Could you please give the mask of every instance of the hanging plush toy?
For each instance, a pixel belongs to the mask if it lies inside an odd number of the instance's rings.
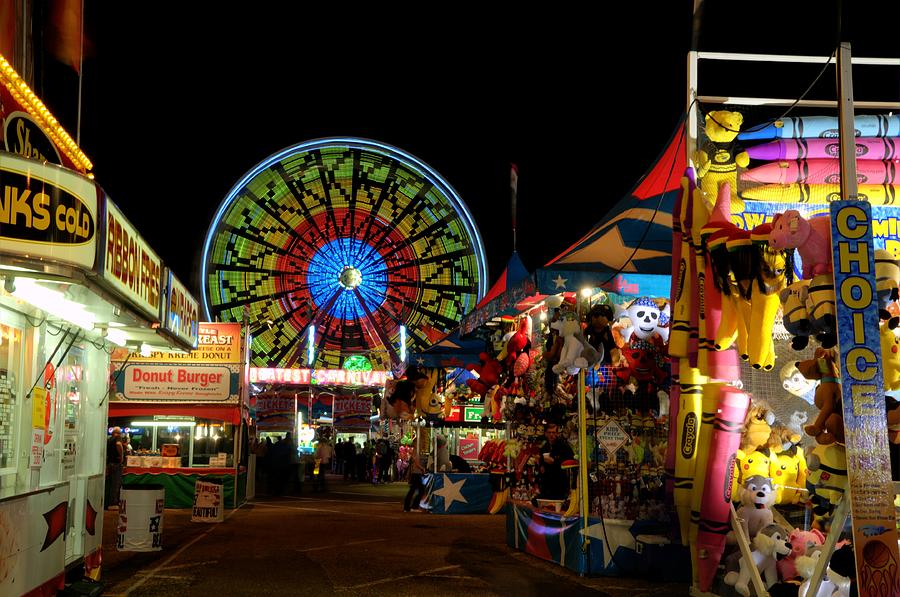
[[[798,280],[781,291],[780,295],[783,317],[783,324],[787,332],[793,336],[791,345],[794,350],[799,351],[804,349],[808,345],[809,337],[812,332],[812,326],[809,316],[807,305],[807,300],[810,280]]]
[[[807,220],[796,210],[787,210],[782,214],[776,214],[772,223],[772,229],[768,238],[768,244],[775,250],[797,249],[802,261],[802,278],[809,279],[820,274],[830,274],[832,270],[832,263],[831,226],[830,216],[815,217]]]
[[[588,368],[589,362],[581,356],[584,351],[584,345],[578,338],[581,331],[581,325],[574,313],[567,312],[560,315],[559,319],[551,324],[552,328],[558,331],[563,343],[558,362],[553,367],[553,372],[558,374],[565,373],[569,375],[576,375],[579,369]]]
[[[791,547],[791,553],[786,557],[777,562],[777,566],[780,577],[784,580],[792,580],[799,575],[797,568],[797,560],[802,557],[811,555],[814,549],[824,544],[825,536],[817,529],[806,531],[799,529],[795,529],[790,533],[789,540]]]
[[[818,515],[825,515],[831,512],[843,497],[848,482],[847,473],[846,448],[840,444],[834,443],[829,445],[816,445],[807,460],[809,472],[807,479],[807,487],[814,512]]]
[[[468,370],[478,374],[478,378],[468,379],[466,383],[472,391],[478,394],[484,399],[489,389],[499,383],[502,370],[502,364],[487,353],[483,352],[479,354],[480,365],[470,364],[466,367]]]
[[[807,309],[812,329],[812,333],[823,348],[829,349],[837,345],[836,320],[836,304],[832,273],[815,275],[811,280],[807,297]]]
[[[791,546],[787,539],[789,535],[785,528],[777,524],[768,524],[754,537],[752,545],[754,549],[751,555],[751,562],[741,557],[740,564],[740,573],[736,575],[732,572],[726,575],[725,583],[734,585],[736,592],[745,597],[749,597],[750,591],[751,566],[757,568],[766,588],[770,588],[778,581],[777,560],[782,558],[791,552]]]
[[[774,368],[775,356],[773,329],[775,320],[780,303],[779,294],[793,279],[793,271],[792,260],[786,252],[770,245],[766,241],[772,228],[770,224],[762,224],[751,230],[751,239],[759,252],[759,271],[756,284],[751,284],[750,301],[750,319],[747,323],[748,336],[748,357],[752,367],[768,371]]]
[[[884,377],[884,387],[885,391],[891,391],[900,390],[900,339],[895,331],[898,322],[895,318],[881,323],[880,329],[880,339],[882,362]]]
[[[693,157],[700,188],[708,211],[714,205],[721,182],[728,182],[732,191],[732,212],[739,212],[743,210],[743,202],[738,198],[736,182],[738,166],[744,168],[749,165],[750,158],[746,151],[742,151],[735,142],[743,122],[743,117],[739,112],[725,111],[712,111],[705,116],[705,131],[706,141]]]
[[[876,292],[879,305],[879,315],[882,320],[890,319],[890,314],[887,310],[890,304],[900,299],[900,291],[898,287],[900,283],[900,266],[891,252],[884,249],[875,249]]]
[[[803,428],[806,433],[815,439],[818,444],[826,445],[836,442],[844,443],[844,431],[841,401],[841,386],[832,350],[817,349],[815,358],[804,361],[797,362],[796,366],[803,376],[811,380],[820,380],[815,393],[814,404],[819,410],[816,420],[811,424]]]

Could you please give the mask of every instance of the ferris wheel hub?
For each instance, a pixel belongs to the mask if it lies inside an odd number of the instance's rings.
[[[361,272],[357,268],[350,266],[345,266],[341,272],[338,281],[345,290],[353,290],[361,284],[362,280]]]

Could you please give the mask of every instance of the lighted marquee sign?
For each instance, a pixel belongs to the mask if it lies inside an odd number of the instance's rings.
[[[385,371],[351,371],[335,369],[318,369],[262,368],[250,367],[250,383],[272,383],[306,385],[328,385],[383,386],[387,380],[389,373]]]
[[[97,191],[93,182],[77,173],[61,168],[7,154],[0,154],[0,251],[36,258],[78,265],[92,270],[95,262],[97,237]]]
[[[165,329],[195,348],[198,346],[198,326],[199,302],[191,296],[187,289],[169,269],[168,271],[167,281],[166,314],[164,320]]]
[[[160,319],[160,285],[162,270],[161,260],[110,199],[106,197],[107,210],[104,257],[100,272],[104,280],[129,299],[142,312],[155,320]]]
[[[238,399],[238,374],[227,366],[127,363],[116,373],[116,400],[143,400],[166,401],[192,400],[197,401],[226,401]]]

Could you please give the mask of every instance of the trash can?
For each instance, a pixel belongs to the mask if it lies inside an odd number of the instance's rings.
[[[117,531],[117,551],[130,551],[145,552],[161,550],[161,539],[163,524],[163,517],[165,502],[165,490],[162,485],[152,484],[125,484],[121,489],[119,504],[119,515]]]
[[[224,518],[224,484],[219,481],[196,480],[195,485],[195,491],[193,504],[191,521],[211,523],[223,522]]]

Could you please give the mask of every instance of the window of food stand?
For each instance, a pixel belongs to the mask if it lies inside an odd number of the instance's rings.
[[[21,387],[24,341],[24,320],[10,312],[0,311],[0,476],[15,475],[16,469],[16,457],[17,429],[22,426],[18,424],[19,416],[18,411],[21,407],[21,396],[23,391]]]
[[[234,427],[232,423],[219,420],[197,418],[193,420],[171,421],[147,421],[148,417],[116,417],[109,420],[109,428],[119,426],[131,439],[131,443],[134,454],[156,454],[162,451],[164,445],[177,445],[182,468],[210,466],[210,459],[221,453],[226,453],[225,467],[233,467],[234,437]]]

